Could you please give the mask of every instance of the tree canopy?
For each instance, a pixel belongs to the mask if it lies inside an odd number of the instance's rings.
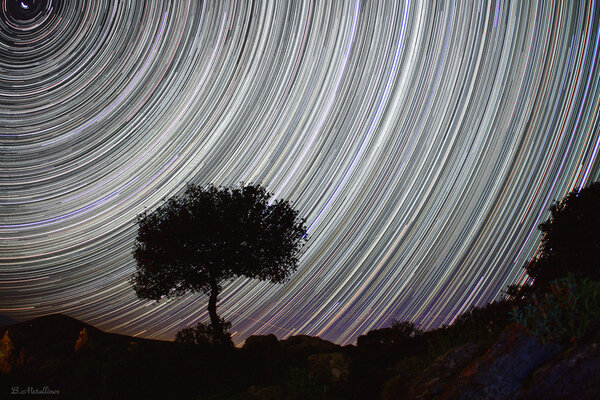
[[[217,297],[223,282],[239,277],[244,277],[280,283],[286,280],[298,267],[299,251],[306,240],[305,220],[300,218],[287,200],[272,200],[272,195],[259,185],[255,185],[231,188],[210,186],[201,186],[190,184],[183,195],[171,198],[153,212],[140,214],[137,219],[138,229],[133,254],[136,264],[136,271],[131,280],[134,289],[139,298],[159,300],[164,297],[176,297],[189,292],[201,292],[210,295],[208,309],[212,324],[216,332],[223,332],[223,321],[217,316],[216,309]],[[226,341],[225,334],[221,339]]]

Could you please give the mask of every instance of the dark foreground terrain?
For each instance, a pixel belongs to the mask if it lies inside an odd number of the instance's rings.
[[[486,328],[458,334],[450,328],[417,334],[401,324],[374,331],[360,338],[357,346],[340,346],[316,337],[300,335],[277,341],[274,335],[249,337],[242,348],[195,346],[171,342],[144,339],[103,332],[90,325],[64,315],[56,314],[0,328],[0,398],[29,398],[33,397],[87,399],[405,399],[600,399],[600,333],[578,343],[569,344],[545,343],[517,329],[514,324],[493,322]]]

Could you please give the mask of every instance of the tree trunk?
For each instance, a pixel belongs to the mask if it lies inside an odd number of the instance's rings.
[[[225,331],[221,320],[218,316],[216,308],[217,305],[218,295],[220,288],[218,283],[215,277],[211,273],[210,280],[210,284],[211,290],[209,298],[208,307],[208,312],[210,317],[211,323],[215,333],[215,339],[222,344],[227,345],[234,345],[230,337]]]

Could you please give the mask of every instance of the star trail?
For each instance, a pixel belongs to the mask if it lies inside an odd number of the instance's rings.
[[[307,221],[309,240],[301,254],[299,271],[281,286],[241,278],[224,285],[218,312],[231,323],[236,344],[252,334],[311,334],[340,343],[352,343],[357,336],[396,319],[416,321],[424,330],[449,323],[468,308],[499,298],[509,284],[525,282],[523,263],[535,253],[540,237],[536,226],[548,217],[548,207],[573,189],[600,179],[600,62],[598,58],[600,7],[597,2],[417,1],[133,1],[0,0],[0,314],[21,320],[56,312],[65,313],[109,331],[165,339],[199,321],[207,321],[206,296],[197,294],[158,303],[138,300],[128,280],[134,270],[132,253],[136,216],[183,190],[188,182],[223,185],[260,182],[279,198],[289,199]]]

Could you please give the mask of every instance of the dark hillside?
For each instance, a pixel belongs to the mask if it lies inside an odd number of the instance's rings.
[[[362,337],[357,346],[340,346],[316,337],[297,335],[280,341],[273,335],[249,337],[242,349],[216,345],[202,346],[137,338],[104,332],[90,325],[63,315],[49,315],[2,329],[0,344],[0,389],[5,396],[17,387],[21,391],[44,388],[59,392],[54,398],[93,399],[235,399],[239,400],[288,399],[356,400],[363,399],[517,399],[537,398],[543,390],[545,399],[600,399],[600,389],[594,384],[600,376],[600,338],[597,334],[587,335],[579,343],[543,343],[514,324],[506,325],[505,304],[493,304],[481,309],[472,310],[451,326],[428,332],[408,331],[403,323],[372,332]]]

